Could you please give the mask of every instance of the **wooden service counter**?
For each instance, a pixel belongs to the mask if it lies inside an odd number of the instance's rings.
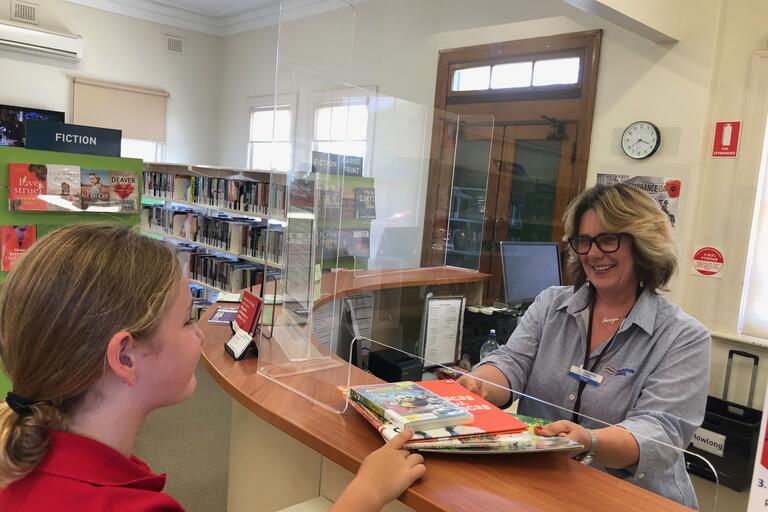
[[[228,510],[232,512],[289,510],[293,511],[324,510],[338,495],[366,456],[383,444],[381,436],[354,410],[336,413],[303,397],[279,383],[258,373],[258,361],[254,358],[235,362],[224,352],[223,343],[232,335],[228,326],[209,324],[207,320],[215,308],[209,308],[199,324],[206,336],[202,354],[211,375],[234,400],[233,406],[229,474]],[[689,509],[561,455],[548,453],[474,456],[431,454],[426,453],[427,473],[385,511],[560,511],[565,510],[684,511]],[[432,268],[402,273],[368,273],[362,276],[336,276],[336,296],[367,290],[454,283],[481,283],[489,276],[459,269]],[[352,383],[379,382],[376,378],[352,366]],[[350,366],[340,359],[338,382],[345,382]],[[313,372],[293,377],[312,386]],[[329,300],[333,294],[323,293],[321,300]]]

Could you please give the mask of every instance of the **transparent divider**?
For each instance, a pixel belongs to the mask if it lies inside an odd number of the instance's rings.
[[[562,242],[562,216],[577,181],[587,174],[586,161],[579,160],[576,135],[584,129],[575,119],[549,119],[533,108],[528,119],[502,122],[482,108],[476,113],[464,105],[471,94],[456,89],[446,111],[436,109],[434,75],[423,71],[437,62],[437,52],[473,38],[462,31],[473,23],[492,25],[497,19],[458,1],[415,3],[402,0],[371,0],[362,3],[330,0],[315,16],[300,20],[281,8],[274,93],[276,108],[292,108],[291,165],[286,169],[287,192],[283,260],[278,277],[265,281],[265,297],[281,296],[282,302],[266,308],[259,337],[258,373],[308,399],[313,405],[340,414],[355,414],[343,392],[346,387],[381,382],[370,367],[371,355],[388,350],[421,369],[408,375],[411,380],[431,379],[436,374],[453,375],[472,388],[483,387],[516,397],[517,412],[550,420],[575,420],[602,434],[594,467],[674,500],[708,511],[718,510],[719,478],[711,462],[716,459],[685,450],[694,427],[662,407],[612,409],[608,402],[598,415],[586,405],[575,417],[570,392],[554,397],[548,389],[529,389],[523,381],[512,384],[455,373],[458,361],[478,363],[479,346],[461,343],[465,310],[481,315],[502,299],[518,314],[504,289],[498,240]],[[430,299],[463,301],[457,319],[459,344],[453,357],[436,361],[428,352],[424,320]],[[413,28],[399,41],[377,41],[378,27],[404,24],[402,13],[411,11],[431,21]],[[713,493],[693,497],[685,464],[711,473]],[[640,446],[639,464],[625,465],[627,450],[611,449],[612,443]],[[530,431],[530,446],[552,446]],[[560,380],[568,379],[568,364],[562,365]],[[590,163],[610,167],[613,161]],[[519,34],[510,24],[506,33]],[[495,275],[488,280],[479,270]],[[606,451],[619,459],[605,459]]]

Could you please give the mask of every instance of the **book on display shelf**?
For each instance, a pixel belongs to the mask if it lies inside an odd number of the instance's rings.
[[[109,177],[112,194],[111,197],[111,203],[119,207],[120,211],[127,212],[135,212],[138,208],[138,180],[135,174],[128,172],[110,172]]]
[[[11,226],[0,226],[0,241],[2,245],[0,249],[2,253],[1,262],[1,270],[4,272],[10,271],[16,262],[31,246],[36,240],[36,225],[15,225]]]
[[[355,386],[349,388],[349,395],[351,399],[363,405],[399,428],[410,428],[421,431],[446,427],[464,425],[475,420],[473,414],[463,408],[411,381],[402,382]]]
[[[47,211],[49,205],[40,197],[46,194],[47,166],[42,164],[11,163],[8,165],[9,181],[9,206],[11,210],[20,211]],[[79,180],[77,186],[79,189]]]
[[[46,185],[47,189],[46,194],[52,197],[57,197],[65,202],[56,204],[48,203],[48,211],[69,211],[81,209],[80,184],[81,171],[79,166],[71,166],[47,164],[47,172]]]
[[[82,168],[81,171],[81,197],[82,209],[87,211],[91,207],[106,207],[110,206],[111,193],[110,178],[110,171]]]
[[[361,219],[376,219],[375,200],[375,188],[371,187],[357,187],[355,190],[355,202],[356,218]]]

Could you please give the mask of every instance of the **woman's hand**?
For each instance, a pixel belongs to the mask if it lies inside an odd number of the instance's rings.
[[[377,511],[386,504],[395,499],[416,480],[425,474],[426,469],[422,455],[403,449],[404,444],[414,435],[412,429],[407,429],[395,437],[382,447],[368,455],[364,460],[355,478],[342,494],[332,509],[333,512],[350,511]]]
[[[585,447],[581,453],[588,451],[591,446],[591,439],[587,429],[580,425],[567,420],[559,420],[543,426],[536,426],[534,429],[535,434],[547,437],[557,436],[566,437],[581,444]]]
[[[481,379],[475,377],[473,373],[469,373],[461,376],[457,381],[457,383],[484,399],[487,399],[489,394],[489,385]]]
[[[464,375],[457,380],[458,383],[470,391],[494,404],[498,406],[508,403],[510,399],[509,383],[503,373],[496,367],[490,364],[483,364],[470,373]]]

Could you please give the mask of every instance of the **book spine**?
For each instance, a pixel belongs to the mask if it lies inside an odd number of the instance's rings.
[[[386,418],[386,411],[382,407],[366,397],[357,392],[354,388],[350,388],[349,391],[351,399],[356,401],[360,403],[383,418]]]

